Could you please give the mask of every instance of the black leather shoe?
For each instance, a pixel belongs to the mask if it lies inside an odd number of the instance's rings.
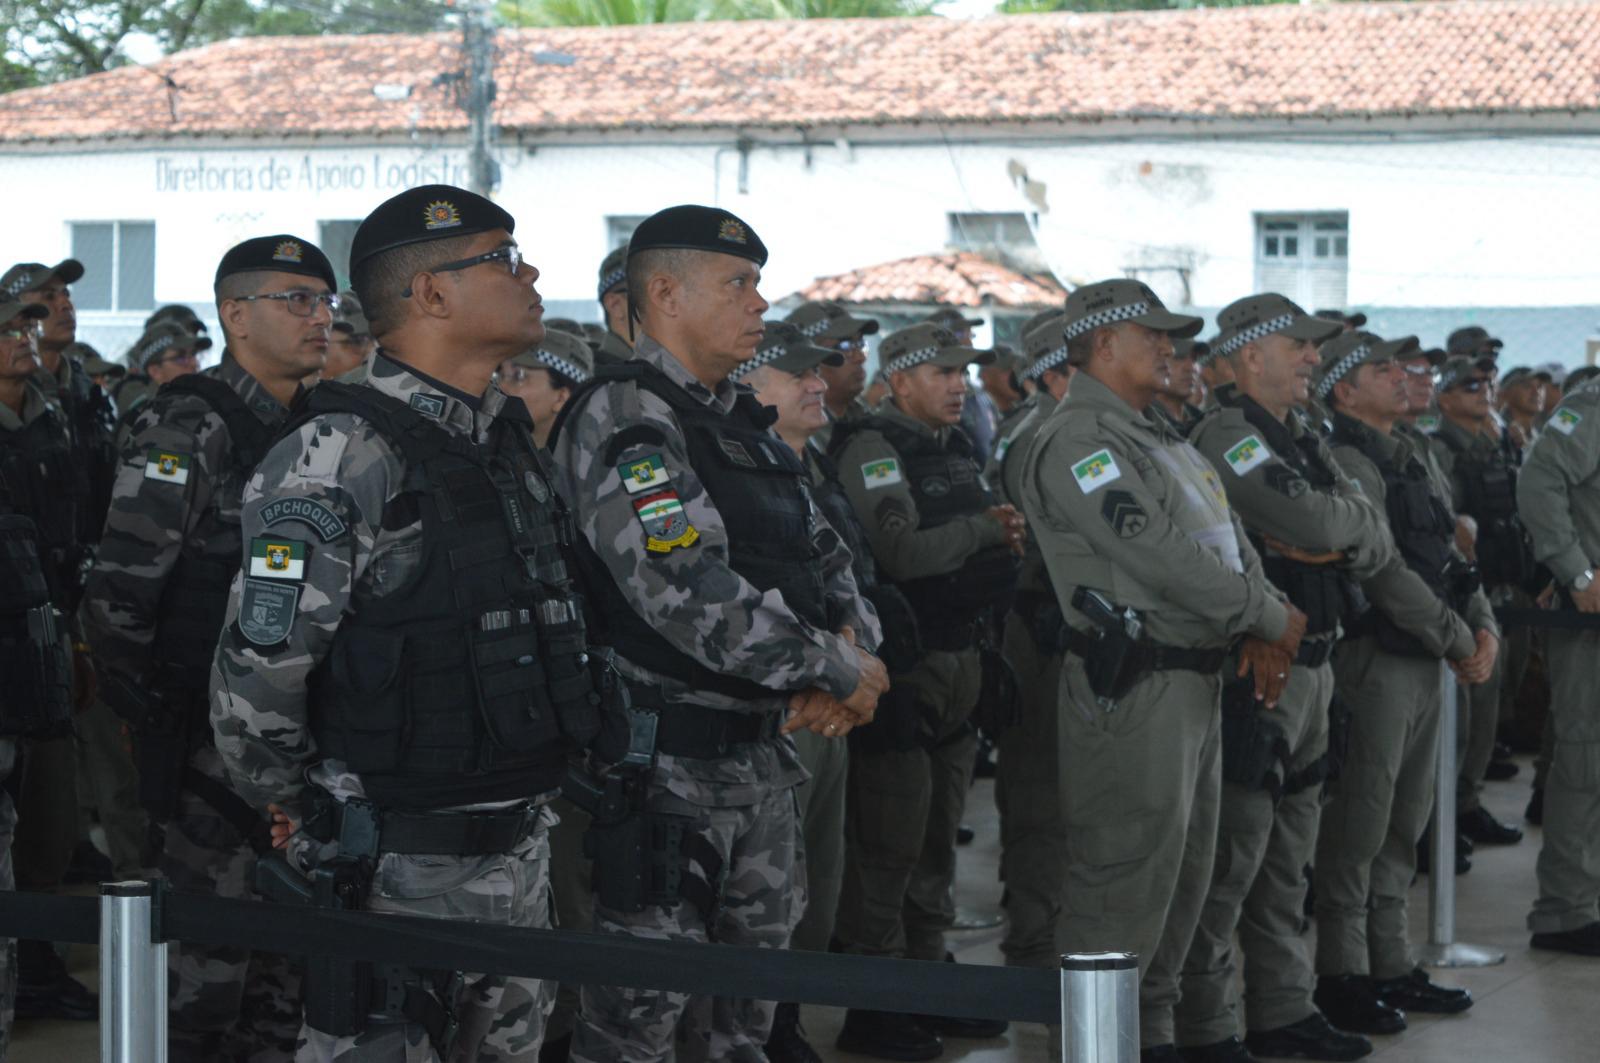
[[[805,1039],[800,1023],[799,1004],[792,1002],[783,1002],[776,1005],[773,1024],[766,1046],[766,1056],[773,1063],[821,1063],[821,1057]]]
[[[884,1059],[914,1063],[933,1059],[942,1054],[943,1046],[939,1037],[923,1027],[911,1015],[851,1008],[846,1014],[844,1024],[836,1041],[838,1050]]]
[[[1425,1013],[1446,1014],[1458,1013],[1469,1009],[1474,1002],[1469,990],[1442,986],[1432,983],[1427,973],[1420,968],[1415,968],[1407,975],[1394,979],[1374,981],[1374,988],[1385,1003],[1394,1008]]]
[[[1174,1044],[1165,1044],[1140,1049],[1140,1063],[1182,1063],[1183,1057]]]
[[[1336,1061],[1352,1061],[1369,1055],[1374,1047],[1366,1038],[1335,1029],[1320,1012],[1313,1012],[1310,1016],[1293,1024],[1268,1030],[1247,1032],[1246,1044],[1252,1054],[1263,1059],[1298,1059]]]
[[[1544,796],[1544,787],[1534,787],[1524,814],[1525,821],[1537,826],[1542,826]]]
[[[1457,820],[1458,829],[1476,843],[1491,845],[1507,845],[1519,843],[1523,837],[1523,832],[1512,825],[1498,821],[1484,807],[1480,806],[1460,815]]]
[[[1537,933],[1533,934],[1530,943],[1533,948],[1566,952],[1586,956],[1600,956],[1600,922],[1595,922],[1568,931]]]
[[[1431,859],[1432,851],[1431,838],[1426,834],[1418,844],[1416,869],[1419,874],[1429,874],[1431,870]],[[1455,861],[1457,876],[1471,871],[1471,860],[1467,850],[1470,846],[1470,839],[1465,847],[1458,838]]]
[[[1186,1063],[1260,1063],[1236,1035],[1223,1041],[1203,1046],[1185,1046],[1179,1049],[1179,1056]]]
[[[1002,1037],[1010,1025],[1004,1020],[925,1015],[916,1015],[915,1019],[920,1026],[943,1037],[963,1039],[984,1039]]]
[[[1515,777],[1520,773],[1520,766],[1508,759],[1492,759],[1486,767],[1484,777],[1486,781],[1505,781]]]
[[[1379,995],[1371,978],[1363,975],[1319,976],[1312,1001],[1329,1023],[1341,1030],[1365,1034],[1391,1034],[1401,1032],[1407,1027],[1404,1012],[1384,1001]]]

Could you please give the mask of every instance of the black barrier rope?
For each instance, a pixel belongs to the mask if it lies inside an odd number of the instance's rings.
[[[1537,627],[1568,630],[1600,630],[1600,613],[1584,613],[1571,610],[1552,610],[1533,608],[1499,607],[1494,610],[1495,617],[1504,627]]]
[[[793,1000],[816,1004],[952,1016],[1054,1023],[1059,1021],[1059,975],[1052,970],[944,963],[639,939],[627,936],[525,928],[365,912],[332,911],[166,891],[158,894],[158,933],[164,939],[298,955],[332,956],[383,963],[556,980],[573,984],[604,984],[748,999]],[[99,941],[97,900],[0,893],[0,935],[84,942]]]

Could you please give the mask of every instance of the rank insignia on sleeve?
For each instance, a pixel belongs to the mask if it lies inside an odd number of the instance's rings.
[[[892,457],[864,463],[861,467],[861,474],[868,490],[899,484],[903,481],[898,461]]]
[[[304,569],[308,551],[307,543],[285,538],[253,538],[251,542],[251,555],[246,576],[281,581],[300,581],[304,579]]]
[[[1225,452],[1224,457],[1227,463],[1234,473],[1241,477],[1253,469],[1270,460],[1273,455],[1259,437],[1253,434],[1239,441],[1236,445]]]
[[[246,578],[243,584],[238,617],[239,630],[247,641],[256,646],[269,647],[283,642],[288,636],[294,622],[300,590],[299,586]]]
[[[1566,435],[1571,435],[1582,420],[1582,416],[1569,408],[1563,407],[1557,409],[1551,417],[1548,423],[1551,428]]]
[[[153,448],[148,451],[145,469],[145,478],[181,485],[187,483],[192,456],[184,452],[164,451],[158,448]]]
[[[634,495],[653,490],[658,490],[664,485],[670,482],[671,476],[659,454],[652,454],[635,461],[619,463],[616,467],[622,482],[628,494]]]
[[[1109,450],[1102,449],[1088,456],[1072,466],[1072,473],[1081,490],[1087,495],[1120,478],[1120,470]]]
[[[692,546],[699,538],[699,531],[691,525],[676,492],[670,490],[635,499],[631,502],[647,536],[646,548],[649,552],[665,554],[676,548]]]

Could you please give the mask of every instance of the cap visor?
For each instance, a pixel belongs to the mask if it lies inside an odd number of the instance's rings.
[[[1387,360],[1393,360],[1422,354],[1422,349],[1418,338],[1413,335],[1379,342],[1374,347],[1375,354]]]
[[[77,260],[68,258],[59,263],[51,273],[56,276],[64,283],[69,285],[81,279],[85,272],[85,268],[82,263]]]
[[[213,340],[206,336],[197,336],[193,342],[194,348],[197,352],[207,350],[213,347]]]
[[[962,366],[969,364],[990,365],[996,361],[996,354],[992,351],[980,351],[971,347],[953,346],[941,348],[930,363],[941,367]]]
[[[876,334],[881,327],[877,321],[869,319],[857,319],[847,315],[831,323],[817,338],[826,341],[837,341],[861,335]]]
[[[1308,315],[1297,318],[1290,325],[1279,331],[1284,335],[1294,340],[1308,340],[1319,344],[1344,331],[1344,326],[1339,321]]]
[[[1344,320],[1345,324],[1352,327],[1359,328],[1367,324],[1368,318],[1364,313],[1357,312],[1353,314],[1345,315]]]
[[[771,367],[796,375],[803,373],[820,365],[837,366],[843,365],[845,360],[841,353],[814,346],[808,346],[788,353],[765,364]]]
[[[1154,312],[1130,319],[1135,323],[1181,338],[1193,338],[1204,328],[1204,320],[1198,317],[1176,314],[1163,310],[1159,310]]]

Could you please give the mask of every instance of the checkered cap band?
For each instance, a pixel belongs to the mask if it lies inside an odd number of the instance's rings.
[[[1217,355],[1230,355],[1247,344],[1279,331],[1293,324],[1296,318],[1296,314],[1288,313],[1242,330],[1234,336],[1213,346]]]
[[[138,352],[140,365],[146,365],[158,355],[176,342],[178,338],[170,334],[164,334],[153,341],[148,345],[140,348]]]
[[[1317,386],[1316,392],[1319,398],[1326,398],[1331,392],[1336,383],[1371,355],[1373,349],[1367,343],[1357,347],[1331,367]]]
[[[1108,308],[1088,315],[1065,325],[1064,338],[1069,341],[1096,328],[1142,316],[1150,312],[1150,307],[1148,301],[1141,301],[1124,306]]]
[[[781,343],[776,343],[769,346],[759,348],[755,356],[741,366],[737,375],[741,378],[789,353],[787,347]]]
[[[1045,372],[1055,368],[1067,359],[1068,349],[1066,345],[1062,345],[1037,358],[1025,374],[1027,379],[1038,380]]]
[[[24,271],[4,289],[5,296],[10,297],[16,296],[27,290],[34,278],[32,272]]]
[[[931,346],[910,351],[895,358],[884,365],[882,371],[885,376],[892,373],[906,370],[930,361],[937,356],[940,348],[936,346]]]
[[[547,350],[541,348],[537,351],[536,360],[553,370],[580,384],[588,380],[589,374],[578,365]]]
[[[626,280],[626,268],[618,268],[600,278],[599,287],[599,293],[603,295]]]
[[[813,338],[824,332],[832,323],[831,319],[825,316],[804,326],[798,327],[801,334],[808,338]]]

